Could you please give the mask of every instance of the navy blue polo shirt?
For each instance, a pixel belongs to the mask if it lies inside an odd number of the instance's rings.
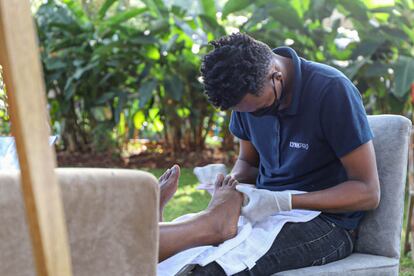
[[[273,50],[275,53],[292,59],[295,72],[294,76],[292,101],[288,108],[281,110],[276,114],[256,117],[247,112],[232,112],[229,130],[238,138],[250,141],[258,152],[260,159],[258,176],[256,182],[257,188],[279,191],[287,190],[316,191],[331,187],[348,180],[345,169],[339,159],[373,138],[373,134],[370,128],[360,93],[350,80],[338,70],[332,67],[298,57],[295,51],[288,47],[280,47]],[[346,229],[353,229],[357,227],[365,212],[330,213],[325,212],[320,215]]]

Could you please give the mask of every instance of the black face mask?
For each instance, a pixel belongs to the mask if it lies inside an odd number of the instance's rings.
[[[272,78],[274,92],[275,98],[273,102],[270,106],[265,107],[252,112],[248,112],[252,115],[256,117],[261,117],[267,115],[275,115],[278,111],[281,101],[284,95],[284,86],[283,81],[284,80],[280,79],[282,89],[281,91],[281,95],[280,99],[277,99],[277,94],[274,81],[274,78]]]

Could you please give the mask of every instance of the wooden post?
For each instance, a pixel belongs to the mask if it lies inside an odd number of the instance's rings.
[[[63,206],[60,195],[60,191],[54,171],[56,164],[55,153],[48,143],[49,132],[47,118],[45,90],[33,20],[31,14],[29,0],[0,0],[0,62],[2,66],[9,104],[12,127],[12,131],[15,137],[21,170],[22,189],[36,266],[37,274],[50,276],[61,275],[71,275],[71,266],[66,227],[64,217]]]

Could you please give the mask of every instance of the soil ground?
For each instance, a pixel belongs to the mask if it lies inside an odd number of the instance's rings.
[[[201,166],[213,163],[223,163],[230,167],[232,167],[237,157],[234,151],[224,153],[217,149],[207,149],[200,152],[182,152],[174,155],[167,152],[154,152],[146,151],[139,154],[122,157],[116,154],[107,152],[97,153],[92,152],[86,153],[74,152],[76,153],[62,152],[57,152],[58,167],[91,167],[114,168],[148,168],[152,169],[159,168],[167,168],[176,163],[183,167],[190,167]]]

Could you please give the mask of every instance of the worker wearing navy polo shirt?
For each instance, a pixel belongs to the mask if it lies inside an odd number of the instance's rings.
[[[308,193],[289,195],[289,206],[280,210],[301,209],[318,210],[322,212],[318,217],[306,223],[286,223],[270,249],[251,270],[241,272],[236,275],[270,275],[275,272],[314,265],[320,265],[344,258],[352,253],[357,235],[356,230],[366,210],[374,209],[379,205],[380,190],[374,150],[372,142],[373,135],[368,123],[360,93],[350,80],[335,68],[299,57],[294,50],[288,47],[281,47],[271,50],[267,45],[245,34],[237,33],[212,42],[214,49],[203,58],[201,71],[208,100],[215,106],[223,110],[232,109],[230,132],[240,140],[240,153],[231,173],[239,182],[255,184],[257,188],[276,192],[276,198],[284,196],[284,190],[300,190]],[[197,267],[196,275],[219,275],[223,272],[218,264],[213,262],[204,267]]]

